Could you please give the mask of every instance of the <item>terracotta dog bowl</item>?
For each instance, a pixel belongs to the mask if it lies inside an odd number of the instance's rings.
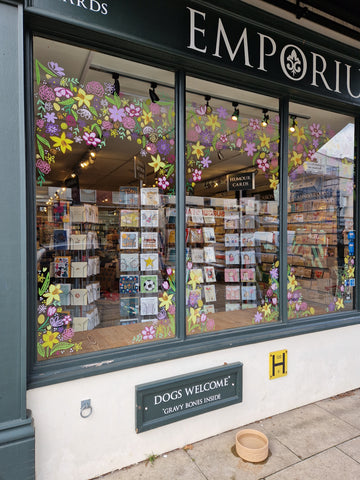
[[[263,433],[256,430],[249,429],[245,429],[239,431],[236,435],[236,451],[239,456],[244,460],[255,463],[263,461],[268,457],[268,439]]]

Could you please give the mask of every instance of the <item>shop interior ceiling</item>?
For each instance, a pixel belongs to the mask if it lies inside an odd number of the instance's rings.
[[[64,68],[65,72],[85,83],[89,81],[113,82],[110,72],[120,72],[121,93],[142,96],[147,95],[151,82],[159,83],[156,93],[173,97],[174,74],[172,72],[136,63],[123,59],[41,38],[35,38],[34,43],[35,57],[45,65],[50,61],[56,62]],[[120,185],[140,185],[139,180],[134,180],[134,156],[139,155],[139,146],[134,142],[108,138],[106,147],[97,151],[95,164],[85,169],[79,169],[79,183],[81,188],[111,191],[118,191]],[[205,104],[204,95],[210,95],[212,108],[223,106],[231,113],[233,109],[232,101],[239,101],[240,117],[261,119],[263,108],[269,109],[270,115],[277,115],[278,99],[194,78],[187,78],[187,87],[192,93],[187,94],[187,103]],[[225,194],[226,189],[225,180],[227,174],[253,167],[252,158],[239,152],[223,149],[221,158],[213,151],[211,168],[204,170],[202,181],[196,186],[196,195],[210,196],[221,192]],[[44,187],[52,186],[61,187],[74,169],[88,153],[88,147],[84,144],[73,143],[73,150],[62,155],[57,155],[56,166],[47,177]],[[311,109],[302,105],[296,105],[296,115],[301,115],[308,120],[314,114],[317,122],[329,121],[328,112],[323,112],[324,118],[321,118],[321,111]],[[268,182],[261,171],[256,171],[257,191],[268,190]],[[151,167],[147,166],[145,184],[151,187],[155,180]],[[208,190],[209,180],[222,179],[222,187],[212,191]],[[332,128],[336,128],[336,115],[331,118]],[[343,119],[339,119],[339,130],[343,127]],[[298,118],[299,125],[305,119]]]

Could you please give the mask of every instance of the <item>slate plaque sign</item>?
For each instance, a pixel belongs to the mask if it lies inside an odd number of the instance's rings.
[[[136,432],[138,433],[193,416],[234,404],[242,402],[242,363],[238,362],[219,367],[200,371],[185,375],[178,376],[159,381],[136,386]]]

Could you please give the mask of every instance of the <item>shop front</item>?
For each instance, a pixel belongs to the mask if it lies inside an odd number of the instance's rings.
[[[8,250],[3,314],[8,329],[4,405],[4,433],[0,453],[10,461],[4,476],[12,471],[19,437],[23,456],[27,459],[28,477],[18,471],[12,478],[32,478],[35,462],[37,479],[89,479],[158,454],[274,414],[355,388],[359,385],[359,367],[356,355],[359,326],[358,252],[357,145],[359,134],[360,73],[355,49],[246,5],[228,1],[216,6],[201,2],[137,2],[136,6],[92,0],[34,0],[23,5],[12,2],[0,3],[4,25],[4,49],[9,67],[4,77],[3,98],[13,113],[3,124],[3,142],[7,158],[14,158],[3,188],[3,209],[11,225],[2,246]],[[13,299],[16,288],[21,301]]]

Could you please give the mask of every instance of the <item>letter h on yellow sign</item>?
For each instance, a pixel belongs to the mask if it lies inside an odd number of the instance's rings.
[[[282,351],[271,352],[269,355],[269,378],[272,379],[288,375],[287,374],[287,350],[280,350]]]

